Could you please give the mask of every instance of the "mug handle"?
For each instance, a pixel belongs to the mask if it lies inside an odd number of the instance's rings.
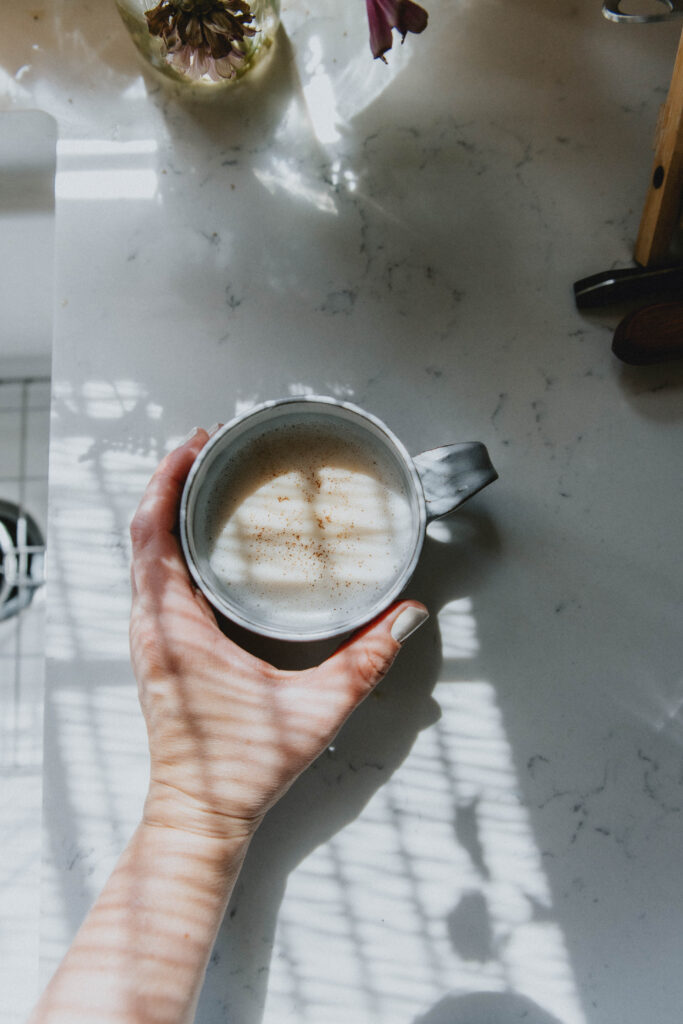
[[[452,512],[470,498],[498,478],[498,474],[492,465],[485,444],[478,442],[465,442],[441,447],[423,452],[413,458],[423,488],[426,505],[428,523]]]

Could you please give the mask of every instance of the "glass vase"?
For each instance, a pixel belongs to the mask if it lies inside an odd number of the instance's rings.
[[[280,0],[147,0],[115,0],[120,15],[139,51],[154,68],[174,80],[202,87],[226,86],[239,80],[261,61],[272,48],[280,19]]]

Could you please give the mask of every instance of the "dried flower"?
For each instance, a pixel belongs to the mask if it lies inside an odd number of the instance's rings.
[[[367,13],[370,31],[370,44],[373,56],[386,62],[384,55],[392,46],[392,28],[401,33],[403,42],[408,32],[420,33],[425,29],[428,19],[428,12],[411,0],[366,0]]]
[[[253,17],[249,4],[244,0],[161,0],[156,7],[145,12],[150,33],[161,38],[167,52],[166,61],[191,78],[198,79],[207,74],[214,81],[232,78],[244,67],[247,57],[246,39],[255,35],[257,30],[252,26]]]

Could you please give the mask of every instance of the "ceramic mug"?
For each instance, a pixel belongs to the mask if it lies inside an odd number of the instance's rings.
[[[180,511],[180,536],[185,559],[195,583],[220,613],[256,634],[291,641],[314,641],[349,633],[374,618],[398,597],[416,568],[429,522],[452,512],[497,477],[484,444],[473,442],[446,445],[411,457],[398,437],[378,418],[352,404],[324,396],[304,396],[266,402],[227,423],[207,443],[194,462],[184,488]],[[330,464],[320,473],[309,465],[316,458]],[[302,479],[305,491],[291,488],[293,478]]]

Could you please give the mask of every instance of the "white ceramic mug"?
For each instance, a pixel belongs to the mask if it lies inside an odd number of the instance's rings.
[[[182,547],[191,575],[199,588],[218,611],[241,626],[261,635],[292,641],[314,641],[345,634],[370,621],[398,597],[415,570],[424,541],[427,523],[451,512],[498,477],[484,445],[477,442],[451,444],[411,457],[395,434],[376,417],[351,404],[324,396],[306,396],[266,402],[227,423],[210,439],[193,464],[183,492],[180,513],[180,531]],[[330,436],[348,437],[357,448],[373,452],[392,478],[403,502],[405,523],[400,562],[378,586],[368,588],[342,608],[326,607],[313,590],[292,609],[270,599],[262,604],[238,596],[236,589],[215,573],[211,561],[210,510],[212,500],[240,457],[247,466],[255,445],[266,451],[271,437],[282,436],[282,429],[293,425],[328,432]]]

